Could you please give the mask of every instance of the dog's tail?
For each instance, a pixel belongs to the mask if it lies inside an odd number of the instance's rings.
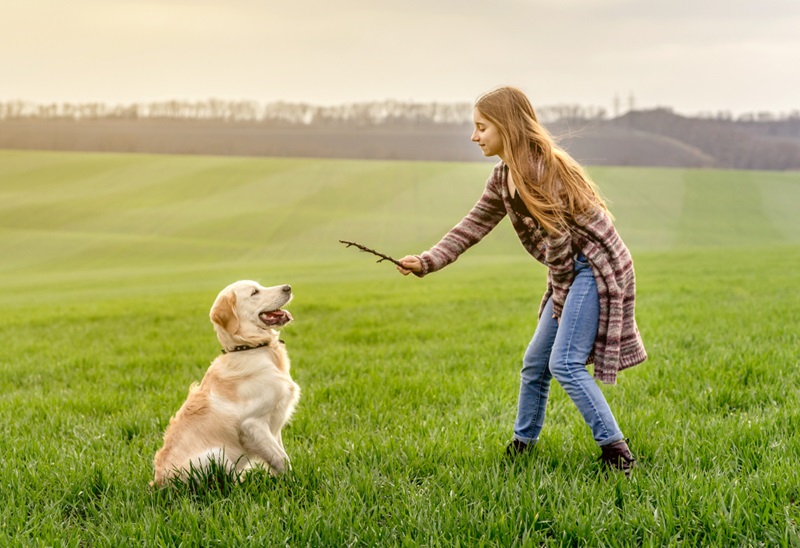
[[[156,469],[155,481],[151,482],[151,486],[162,486],[175,479],[185,482],[205,482],[204,478],[225,477],[240,479],[242,469],[248,465],[249,461],[243,456],[236,460],[232,460],[226,453],[224,447],[213,447],[205,450],[201,453],[195,455],[179,465],[174,465],[168,469],[164,467]]]
[[[187,463],[186,468],[193,468],[199,470],[207,470],[210,468],[216,468],[223,472],[228,473],[235,469],[235,463],[226,455],[225,448],[221,447],[216,447],[207,449],[202,453],[191,458]]]

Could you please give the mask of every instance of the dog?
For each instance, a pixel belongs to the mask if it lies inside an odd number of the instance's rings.
[[[221,291],[214,302],[209,315],[223,352],[211,363],[200,384],[194,383],[190,388],[188,398],[170,422],[165,432],[163,446],[154,457],[155,478],[151,485],[162,486],[174,478],[186,481],[194,470],[207,469],[213,461],[229,472],[244,474],[249,468],[264,463],[273,475],[283,474],[289,465],[289,458],[283,446],[281,431],[292,415],[299,400],[300,388],[291,378],[289,357],[278,330],[294,319],[289,312],[282,309],[293,298],[291,286],[287,285],[264,287],[253,280],[236,281]]]

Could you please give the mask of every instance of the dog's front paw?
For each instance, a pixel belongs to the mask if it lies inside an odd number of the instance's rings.
[[[280,460],[274,465],[269,466],[269,471],[272,476],[279,476],[285,474],[287,470],[291,471],[292,468],[288,458],[284,460]]]

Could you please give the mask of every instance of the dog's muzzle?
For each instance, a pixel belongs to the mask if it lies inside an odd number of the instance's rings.
[[[271,312],[264,311],[259,314],[259,318],[262,322],[271,327],[276,326],[282,326],[293,320],[292,315],[288,311],[282,310],[269,311]]]

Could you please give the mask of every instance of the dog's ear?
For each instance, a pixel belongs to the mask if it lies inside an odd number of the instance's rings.
[[[239,321],[236,312],[236,295],[233,291],[229,291],[217,299],[210,312],[210,318],[212,322],[220,326],[229,334],[235,334],[239,328]]]

